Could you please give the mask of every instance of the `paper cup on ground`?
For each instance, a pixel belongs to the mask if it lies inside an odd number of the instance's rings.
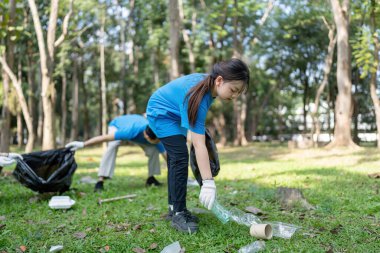
[[[250,235],[259,239],[271,239],[273,235],[272,227],[268,224],[252,224],[250,228]]]

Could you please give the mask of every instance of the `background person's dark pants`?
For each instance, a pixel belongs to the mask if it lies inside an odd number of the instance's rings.
[[[160,138],[160,140],[163,144],[167,153],[168,175],[168,199],[169,205],[173,205],[175,212],[179,212],[183,211],[186,207],[187,182],[188,176],[188,168],[189,158],[188,149],[186,143],[186,137],[182,135],[175,135],[167,137],[163,138]]]

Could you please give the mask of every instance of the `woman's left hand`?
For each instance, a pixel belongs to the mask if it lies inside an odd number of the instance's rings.
[[[200,192],[199,199],[203,206],[209,210],[211,210],[213,205],[216,198],[216,186],[214,180],[203,180],[202,182],[203,184]]]

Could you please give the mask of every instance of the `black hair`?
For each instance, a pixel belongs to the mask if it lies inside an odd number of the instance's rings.
[[[225,81],[242,81],[244,85],[241,92],[244,92],[248,90],[250,79],[250,72],[248,67],[243,61],[239,59],[234,58],[229,60],[219,62],[214,65],[210,74],[206,78],[190,89],[186,96],[187,98],[189,95],[188,106],[188,117],[190,125],[194,125],[196,121],[198,110],[200,104],[202,99],[206,93],[214,88],[215,84],[215,80],[218,76],[222,76]]]

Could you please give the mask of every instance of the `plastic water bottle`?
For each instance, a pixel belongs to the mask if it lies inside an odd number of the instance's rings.
[[[226,224],[229,220],[230,215],[228,210],[226,209],[215,200],[211,210],[214,215],[223,223],[221,224]]]
[[[238,253],[255,253],[257,252],[265,249],[265,242],[263,241],[256,241],[239,249]]]

